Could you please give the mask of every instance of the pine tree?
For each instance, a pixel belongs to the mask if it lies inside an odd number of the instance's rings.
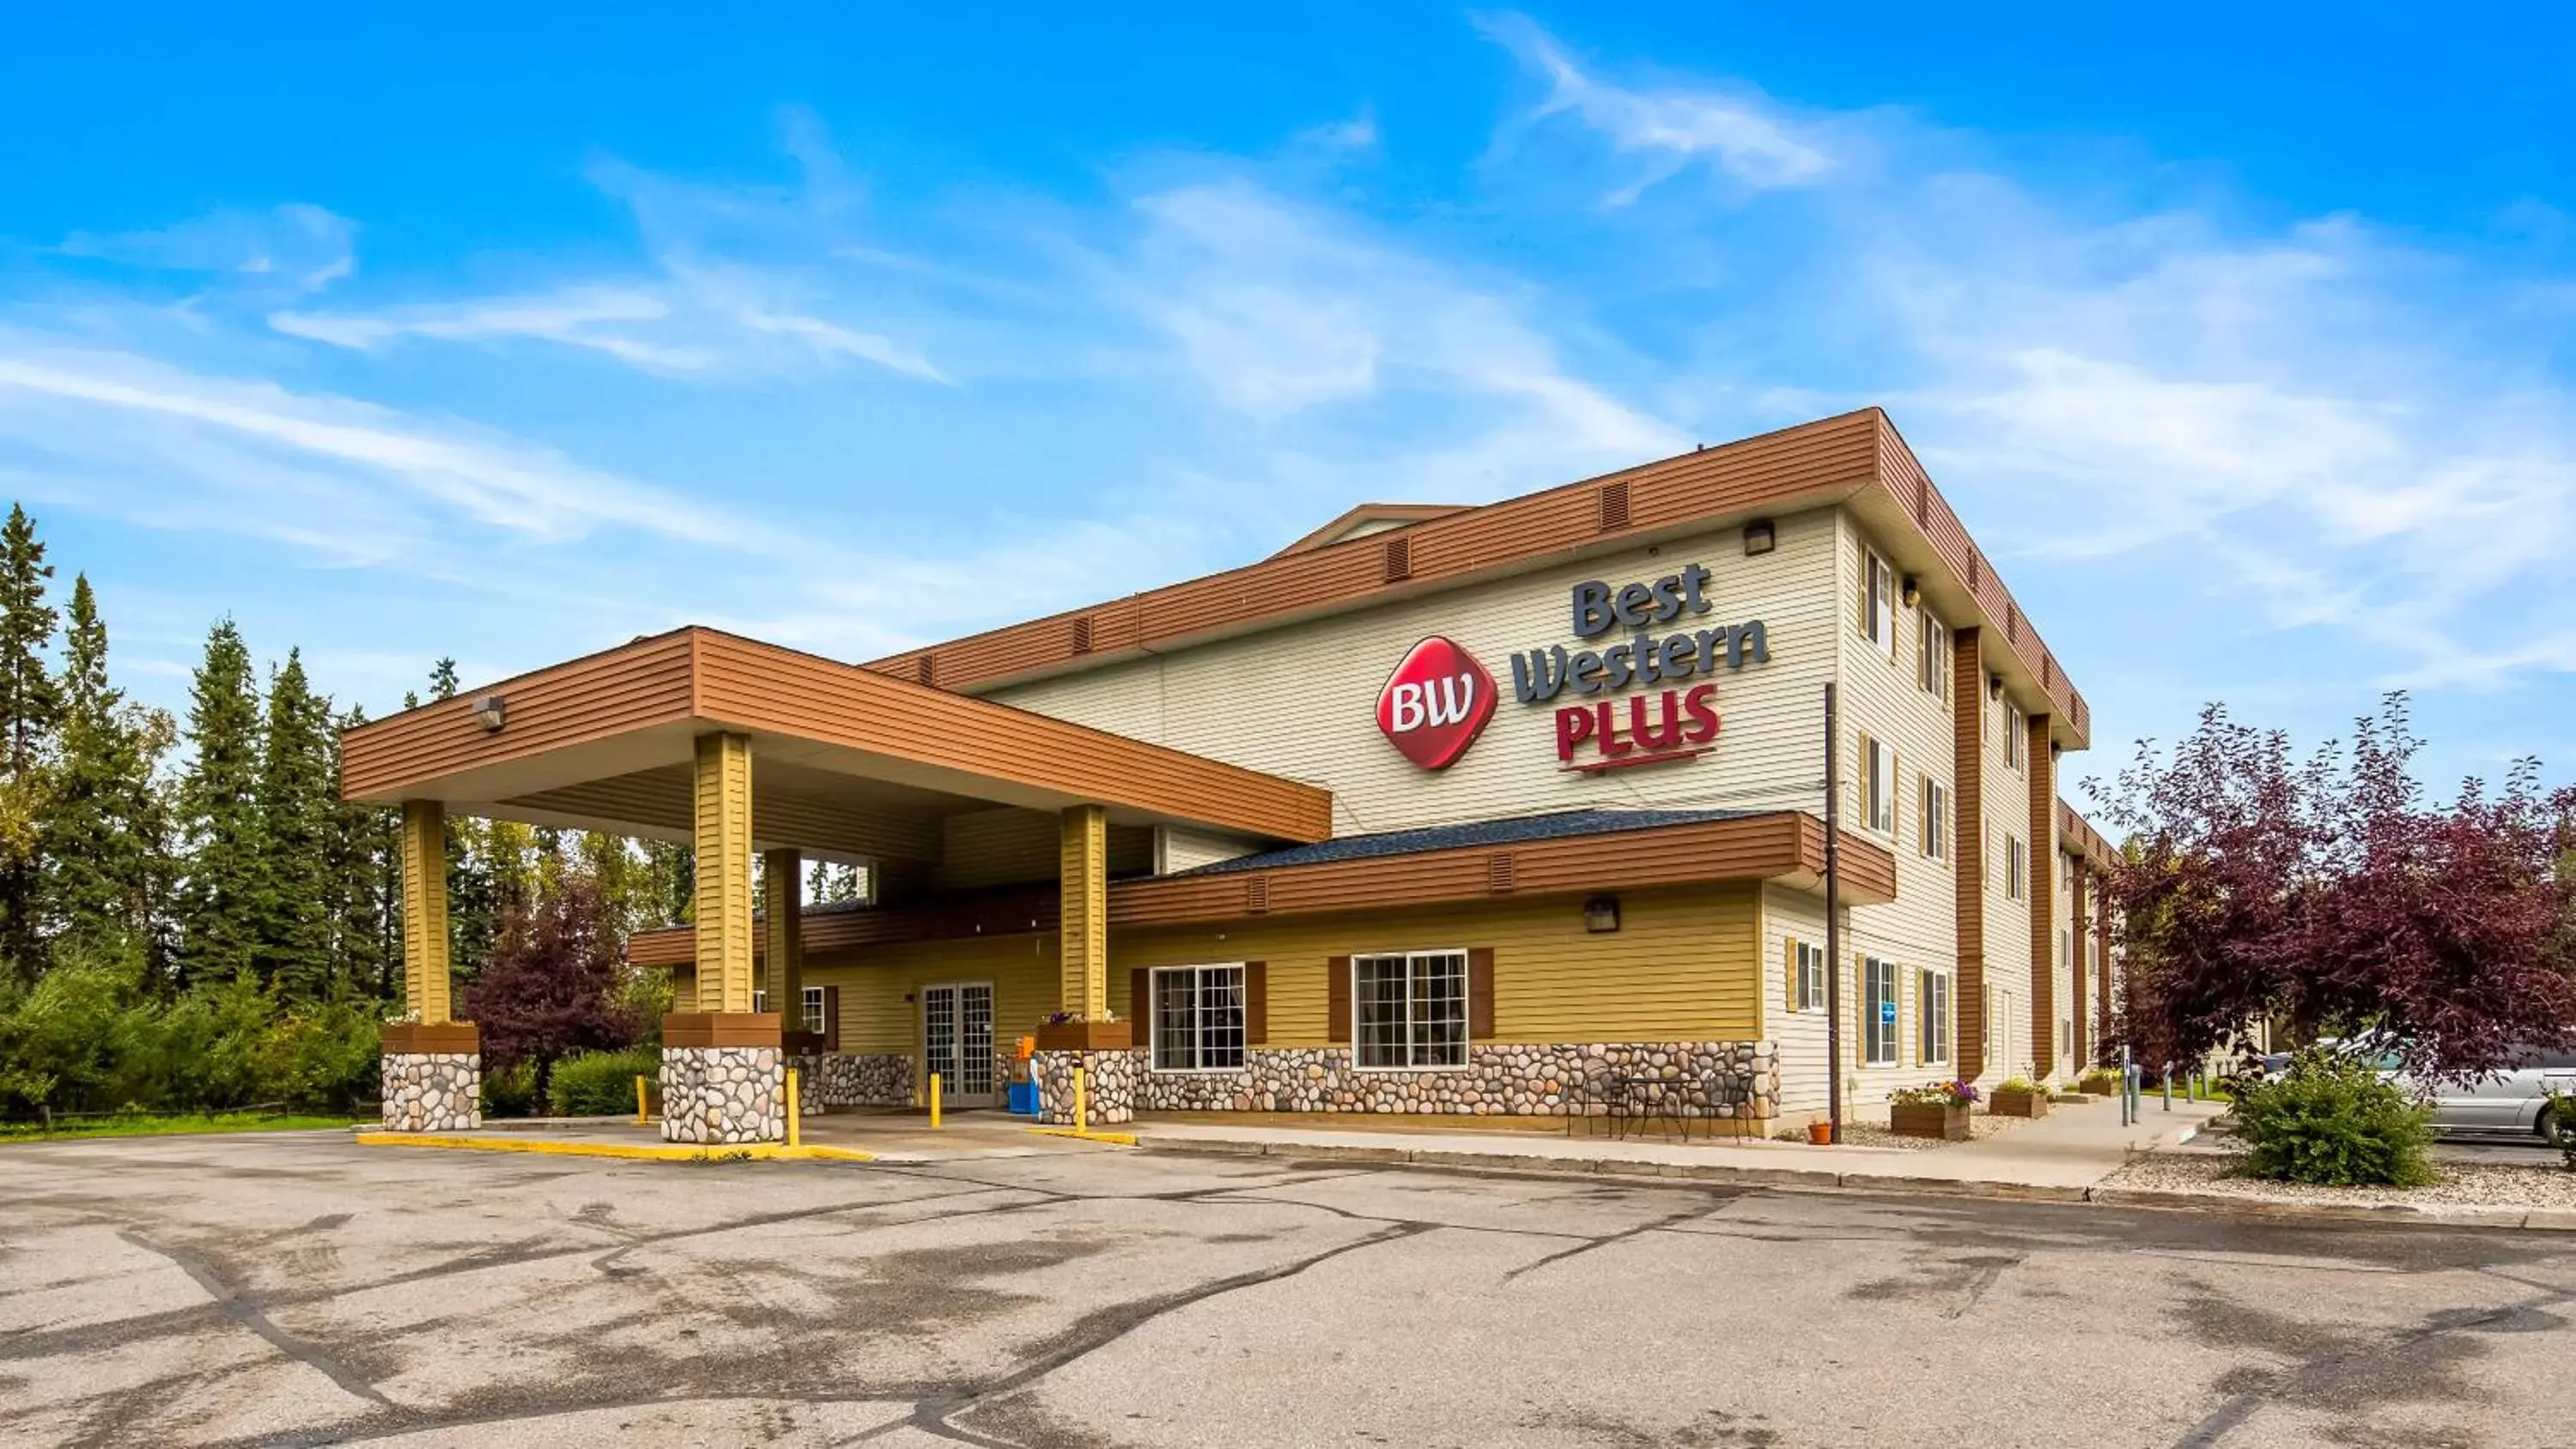
[[[312,692],[297,649],[290,649],[284,666],[273,669],[262,742],[257,796],[263,869],[257,897],[259,974],[290,1002],[321,1000],[330,995],[333,920],[327,904],[331,895],[332,773],[329,703]]]
[[[366,722],[364,709],[353,707],[336,722],[327,740],[335,792],[330,804],[324,904],[331,931],[331,973],[335,990],[378,999],[388,995],[391,982],[390,961],[398,958],[398,942],[389,940],[388,915],[399,916],[398,811],[337,799],[341,734]]]
[[[189,849],[178,894],[178,966],[182,984],[228,981],[252,969],[259,940],[263,889],[267,882],[260,825],[261,721],[249,651],[228,617],[213,627],[193,684],[187,732],[194,756],[178,787],[179,813]]]
[[[148,942],[152,934],[157,858],[165,844],[162,803],[154,773],[173,731],[166,715],[127,703],[107,672],[108,636],[87,577],[76,576],[66,632],[65,664],[56,691],[61,704],[60,757],[44,834],[43,855],[49,875],[44,888],[68,939],[107,950]]]
[[[14,503],[5,526],[0,526],[0,947],[23,980],[32,980],[42,967],[43,884],[39,853],[42,821],[49,813],[46,772],[59,715],[60,698],[46,659],[57,625],[57,613],[46,601],[46,581],[54,574],[31,518]]]
[[[471,979],[493,947],[502,907],[491,865],[489,822],[450,814],[445,825],[451,953],[458,978]],[[460,690],[458,665],[452,657],[442,657],[434,663],[429,683],[432,701],[453,698]]]

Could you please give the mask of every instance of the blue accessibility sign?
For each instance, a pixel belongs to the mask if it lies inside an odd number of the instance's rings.
[[[1883,1024],[1894,1024],[1897,1019],[1897,1004],[1892,1000],[1883,1000],[1879,1006],[1879,1021]]]

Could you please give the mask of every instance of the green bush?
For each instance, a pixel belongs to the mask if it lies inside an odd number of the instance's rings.
[[[2283,1181],[2340,1186],[2418,1186],[2434,1180],[2425,1152],[2431,1140],[2430,1107],[2416,1103],[2358,1059],[2309,1050],[2298,1055],[2278,1082],[2245,1085],[2234,1110],[2239,1135],[2250,1147],[2240,1171],[2243,1175]]]
[[[620,1051],[579,1053],[554,1064],[548,1092],[557,1116],[601,1116],[630,1114],[635,1108],[634,1080],[639,1076],[658,1081],[660,1054],[655,1048],[643,1047]]]
[[[534,1115],[539,1094],[539,1086],[534,1062],[519,1062],[508,1068],[485,1072],[481,1081],[482,1114],[489,1118],[514,1118]]]

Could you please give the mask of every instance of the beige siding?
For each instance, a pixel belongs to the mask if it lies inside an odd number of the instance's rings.
[[[1952,972],[1954,1008],[1957,952],[1955,883],[1951,861],[1925,857],[1921,782],[1926,778],[1953,787],[1956,764],[1950,702],[1919,687],[1922,609],[1902,604],[1901,582],[1894,610],[1892,651],[1884,652],[1862,634],[1862,551],[1887,552],[1845,514],[1840,542],[1837,597],[1843,622],[1840,633],[1845,828],[1888,849],[1895,859],[1899,887],[1894,902],[1850,908],[1844,937],[1846,1113],[1863,1119],[1877,1113],[1890,1089],[1949,1074],[1956,1066],[1957,1030],[1953,1021],[1951,1061],[1925,1062],[1920,1052],[1920,970]],[[1866,955],[1896,964],[1900,1014],[1898,1050],[1894,1065],[1864,1066],[1861,1061],[1858,959]],[[1892,833],[1870,828],[1866,808],[1864,737],[1894,751],[1896,812]]]
[[[997,691],[997,701],[1332,788],[1337,834],[1363,833],[1593,806],[1688,805],[1821,809],[1811,787],[1818,774],[1822,684],[1835,667],[1834,511],[1816,510],[1779,519],[1776,551],[1747,559],[1735,528],[1450,591],[1390,601],[1384,606]],[[1531,648],[1576,644],[1569,622],[1570,588],[1587,578],[1619,583],[1651,580],[1695,562],[1711,570],[1712,611],[1669,626],[1702,628],[1762,619],[1771,661],[1714,676],[1722,726],[1712,754],[1687,763],[1595,777],[1560,771],[1554,744],[1554,705],[1523,705],[1511,696],[1510,658]],[[1485,734],[1459,762],[1437,774],[1418,770],[1387,744],[1375,726],[1375,702],[1389,672],[1414,642],[1443,634],[1476,655],[1495,676],[1502,696]]]
[[[1263,848],[1261,843],[1244,837],[1180,826],[1156,827],[1154,870],[1155,874],[1174,874],[1256,852]]]
[[[2029,848],[2029,771],[2027,762],[2018,770],[2007,765],[2004,740],[2010,721],[2005,702],[1986,698],[1976,703],[1986,714],[1982,751],[1988,839],[1980,844],[1986,851],[1986,968],[1990,1029],[2001,1034],[1989,1044],[1987,1075],[1981,1079],[1989,1086],[2036,1066],[2032,1035],[2032,945],[2030,891],[2019,901],[2010,898],[2006,837],[2019,838]],[[1999,993],[2010,992],[2010,1012],[1993,1010]],[[2033,850],[2031,869],[2044,868],[2046,853]]]

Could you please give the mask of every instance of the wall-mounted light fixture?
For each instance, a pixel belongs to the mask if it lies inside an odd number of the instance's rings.
[[[487,733],[503,730],[506,720],[506,699],[498,694],[479,697],[473,702],[473,716],[480,722]]]
[[[1743,551],[1746,556],[1757,556],[1772,552],[1776,546],[1776,530],[1772,521],[1765,519],[1748,523],[1743,530]]]
[[[2050,755],[2053,765],[2062,758],[2063,748],[2061,744],[2052,741],[2050,748]]]
[[[1908,574],[1902,579],[1900,590],[1902,602],[1908,608],[1918,606],[1921,592],[1919,576]]]
[[[1610,933],[1620,930],[1620,906],[1617,896],[1597,896],[1586,901],[1583,910],[1586,931],[1592,933]]]
[[[2004,684],[1999,674],[1989,674],[1989,697],[1993,700],[2000,700],[2003,694]]]

